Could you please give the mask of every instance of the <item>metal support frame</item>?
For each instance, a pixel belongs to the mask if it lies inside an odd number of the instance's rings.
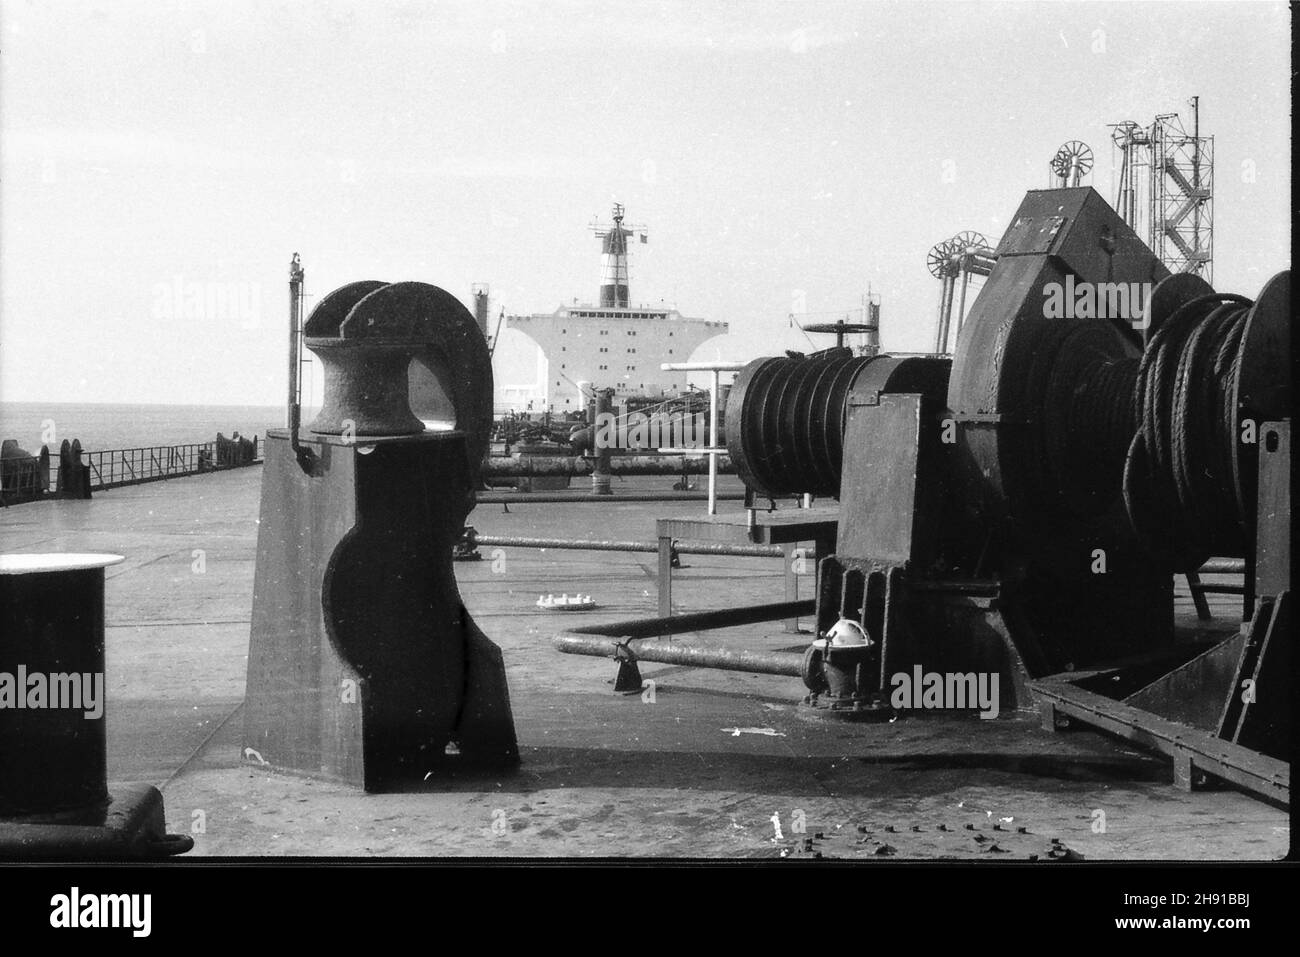
[[[1289,764],[1182,724],[1077,687],[1064,675],[1032,683],[1032,690],[1038,698],[1043,727],[1048,730],[1058,730],[1058,715],[1073,719],[1119,736],[1138,745],[1157,750],[1174,758],[1174,783],[1186,791],[1198,786],[1197,772],[1207,772],[1264,797],[1283,802],[1289,801]]]
[[[672,615],[672,552],[685,552],[688,547],[679,544],[684,541],[697,541],[780,546],[785,559],[784,584],[787,603],[797,602],[798,593],[797,571],[794,562],[798,543],[813,541],[818,559],[834,553],[838,524],[838,508],[817,508],[761,513],[751,525],[749,517],[696,519],[659,519],[656,523],[658,546],[658,609],[661,620]],[[798,618],[785,620],[785,630],[792,634],[799,634]]]
[[[660,365],[662,371],[710,371],[709,445],[707,449],[660,449],[665,453],[674,453],[690,451],[707,455],[709,459],[707,513],[714,516],[717,512],[717,490],[718,456],[728,454],[727,448],[719,446],[718,428],[719,424],[718,409],[719,376],[721,372],[739,372],[749,363],[719,360],[700,362],[666,363]]]
[[[1279,756],[1287,754],[1291,732],[1290,695],[1290,630],[1291,620],[1289,524],[1278,516],[1289,516],[1290,437],[1289,422],[1268,422],[1261,425],[1260,457],[1254,583],[1259,596],[1248,629],[1159,676],[1139,679],[1141,687],[1120,701],[1100,694],[1088,686],[1100,673],[1058,674],[1032,683],[1045,729],[1055,730],[1058,714],[1168,754],[1173,760],[1174,783],[1191,791],[1206,773],[1274,801],[1289,802],[1289,764]],[[1143,675],[1142,661],[1120,662],[1102,674],[1126,689],[1133,686],[1132,674]],[[1236,568],[1220,559],[1206,564],[1205,569]]]

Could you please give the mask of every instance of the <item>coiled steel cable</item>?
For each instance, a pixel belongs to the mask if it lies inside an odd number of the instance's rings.
[[[1129,449],[1124,472],[1124,499],[1131,521],[1155,552],[1164,554],[1176,571],[1194,569],[1212,554],[1239,554],[1245,546],[1245,517],[1242,511],[1243,491],[1237,488],[1234,458],[1238,453],[1235,399],[1241,363],[1241,342],[1253,301],[1239,295],[1215,293],[1194,298],[1177,309],[1155,333],[1139,364],[1132,408],[1138,428]]]

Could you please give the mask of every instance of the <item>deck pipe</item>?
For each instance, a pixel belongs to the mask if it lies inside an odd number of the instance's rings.
[[[656,553],[659,547],[656,542],[544,538],[509,536],[480,535],[475,532],[468,536],[469,543],[475,546],[598,551],[635,552]],[[780,545],[734,544],[722,542],[704,542],[691,544],[675,542],[672,549],[679,554],[716,555],[747,557],[784,557],[784,552]],[[803,553],[810,560],[816,558],[810,548]]]
[[[490,477],[531,477],[596,475],[598,467],[603,464],[607,471],[605,475],[668,476],[688,474],[705,474],[708,470],[708,456],[639,455],[613,456],[605,452],[608,461],[601,463],[597,457],[521,455],[517,457],[490,457],[483,464],[483,475]],[[735,471],[728,457],[720,456],[719,472],[731,474]]]
[[[531,493],[509,492],[479,492],[476,500],[478,504],[512,504],[523,503],[546,504],[569,503],[696,502],[708,501],[708,495],[704,492],[644,492],[606,496],[589,493]],[[745,501],[744,493],[719,493],[714,499],[718,501]]]
[[[738,671],[796,677],[800,677],[803,653],[774,651],[764,652],[722,647],[706,647],[679,642],[657,643],[638,644],[633,651],[636,661],[711,669]],[[610,658],[614,656],[617,643],[614,639],[564,633],[554,639],[555,648],[564,653]]]
[[[563,653],[602,657],[614,657],[619,648],[633,641],[678,633],[716,629],[792,618],[815,613],[815,599],[806,599],[739,608],[718,610],[674,616],[629,620],[574,629],[555,635],[553,645]],[[705,647],[674,641],[667,644],[639,644],[631,651],[636,660],[697,667],[799,677],[801,673],[803,652],[734,650],[723,647]]]

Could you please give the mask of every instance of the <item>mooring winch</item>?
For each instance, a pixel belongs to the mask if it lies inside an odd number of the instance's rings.
[[[1257,301],[1216,294],[1196,276],[1172,276],[1094,191],[1079,188],[1030,192],[997,250],[997,263],[961,331],[943,408],[923,396],[849,394],[844,443],[840,530],[836,553],[819,566],[818,633],[848,616],[879,644],[869,684],[854,696],[888,702],[892,677],[920,664],[946,672],[1000,674],[1005,711],[1043,703],[1037,681],[1143,653],[1164,662],[1127,687],[1149,708],[1194,691],[1202,706],[1178,714],[1216,737],[1237,678],[1254,682],[1260,669],[1255,653],[1238,648],[1236,668],[1202,658],[1211,648],[1174,642],[1172,577],[1193,572],[1212,555],[1246,558],[1247,612],[1256,613],[1248,644],[1261,646],[1288,599],[1275,588],[1255,603],[1256,553],[1265,536],[1257,517],[1261,460],[1273,472],[1289,409],[1289,377],[1279,357],[1288,354],[1288,273],[1269,282]],[[1279,769],[1259,755],[1207,745],[1196,759],[1220,776],[1275,794]],[[1286,754],[1285,695],[1250,703],[1240,729],[1223,735],[1235,743],[1247,727],[1269,756]],[[1121,308],[1061,315],[1045,306],[1065,288],[1086,289],[1094,302]],[[1149,290],[1145,304],[1112,294],[1116,286]],[[822,675],[805,676],[814,695],[822,691]]]
[[[304,341],[325,364],[325,404],[309,428],[270,431],[265,454],[242,755],[251,763],[345,781],[376,790],[415,784],[469,763],[499,767],[517,764],[518,754],[501,652],[475,625],[460,599],[451,558],[474,500],[491,424],[492,375],[486,344],[469,312],[450,294],[426,283],[365,281],[342,286],[322,299],[304,324]],[[412,394],[421,398],[420,416],[412,410]]]
[[[737,379],[728,407],[729,451],[748,487],[762,495],[808,493],[840,499],[836,553],[818,559],[817,640],[793,672],[803,676],[813,708],[852,716],[889,713],[892,678],[918,667],[947,673],[999,675],[1001,713],[1038,707],[1051,727],[1063,713],[1173,754],[1181,779],[1191,781],[1193,767],[1274,798],[1289,794],[1285,629],[1289,619],[1289,272],[1270,280],[1256,300],[1215,293],[1202,278],[1169,271],[1096,192],[1080,187],[1029,192],[999,245],[991,271],[960,331],[951,367],[945,358],[853,357],[847,349],[754,361]],[[1211,556],[1245,559],[1244,629],[1227,639],[1175,641],[1172,576],[1194,573]],[[596,645],[573,634],[556,639],[562,649],[592,654]],[[863,642],[836,641],[846,622],[861,631]],[[668,623],[644,633],[672,633]]]

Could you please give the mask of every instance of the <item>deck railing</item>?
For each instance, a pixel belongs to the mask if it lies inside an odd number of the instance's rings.
[[[219,435],[216,441],[166,446],[156,446],[107,450],[80,450],[80,462],[87,469],[90,489],[94,491],[259,464],[261,448],[259,439],[229,438]],[[0,459],[0,499],[6,504],[29,501],[57,490],[60,456],[43,449],[40,456],[13,456]]]

